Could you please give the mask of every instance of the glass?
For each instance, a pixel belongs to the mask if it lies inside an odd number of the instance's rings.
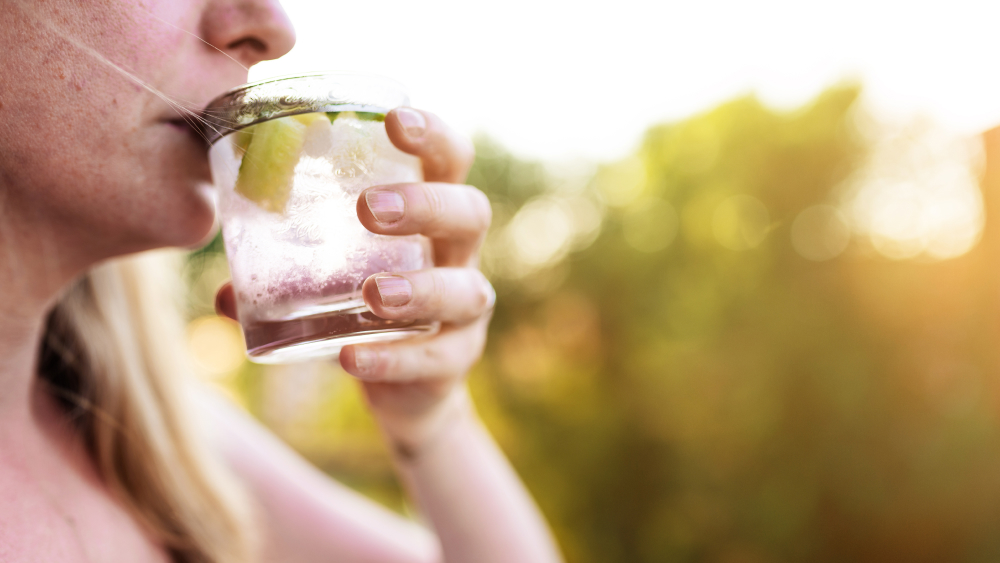
[[[388,139],[383,122],[386,112],[409,102],[400,85],[386,78],[359,74],[324,73],[262,81],[237,88],[212,101],[204,112],[212,173],[219,195],[219,214],[241,323],[250,360],[260,363],[282,363],[337,356],[343,345],[396,339],[437,331],[437,322],[385,320],[373,315],[365,305],[359,290],[371,274],[417,270],[432,266],[431,246],[423,236],[393,237],[373,234],[360,223],[356,210],[360,193],[370,186],[423,180],[419,159],[396,149]]]

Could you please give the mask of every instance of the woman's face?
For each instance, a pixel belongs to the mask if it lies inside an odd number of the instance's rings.
[[[145,83],[171,100],[195,111],[221,92],[246,81],[246,66],[287,53],[295,41],[291,27],[277,0],[5,0],[0,6],[0,169],[0,220],[29,237],[33,228],[63,249],[97,258],[161,246],[195,244],[211,232],[214,216],[206,187],[210,181],[206,148],[172,105],[139,83]]]

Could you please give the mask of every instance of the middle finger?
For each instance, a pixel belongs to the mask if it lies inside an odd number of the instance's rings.
[[[466,265],[475,254],[490,224],[492,213],[488,198],[479,190],[471,186],[429,182],[386,185],[368,188],[358,200],[357,213],[360,221],[371,232],[388,235],[404,235],[421,234],[433,239],[439,265]]]

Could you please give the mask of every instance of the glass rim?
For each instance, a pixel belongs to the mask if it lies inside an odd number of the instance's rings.
[[[202,135],[210,145],[227,135],[254,124],[282,117],[314,112],[343,111],[360,111],[384,113],[394,108],[407,105],[409,101],[403,85],[396,80],[373,73],[343,71],[319,71],[271,77],[233,88],[213,99],[201,113],[200,127]]]

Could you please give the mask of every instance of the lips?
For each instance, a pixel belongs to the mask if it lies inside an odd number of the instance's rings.
[[[163,120],[163,122],[167,125],[179,131],[182,131],[201,142],[204,143],[206,140],[202,132],[197,127],[193,117],[186,119],[178,117]]]
[[[166,123],[178,129],[186,130],[190,130],[190,126],[184,119],[178,118],[174,118],[176,119],[171,119],[165,120]]]

